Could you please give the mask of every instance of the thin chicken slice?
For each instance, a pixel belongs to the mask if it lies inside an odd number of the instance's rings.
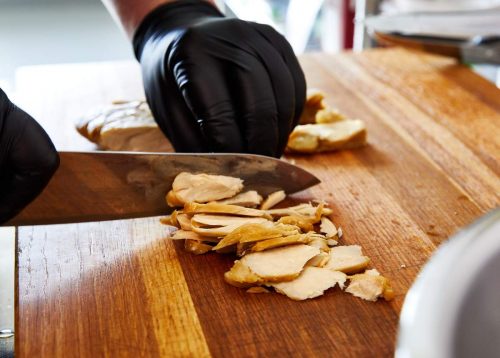
[[[308,89],[306,96],[306,101],[301,115],[299,121],[300,124],[310,124],[316,122],[316,114],[326,106],[324,102],[325,94],[317,89]]]
[[[307,262],[306,266],[320,267],[324,267],[326,265],[330,258],[329,253],[323,252],[319,252],[321,253],[312,258]]]
[[[318,236],[318,234],[312,234],[314,235],[309,235],[310,237],[310,241],[309,239],[308,245],[315,247],[321,250],[322,252],[329,253],[330,249],[327,243],[326,238],[322,236]]]
[[[214,203],[222,204],[235,205],[246,207],[254,208],[260,205],[263,200],[262,196],[255,191],[245,191],[247,192],[240,193],[233,197],[227,199],[215,201]]]
[[[325,268],[337,271],[341,271],[345,273],[353,273],[358,272],[366,268],[371,260],[367,256],[363,256],[361,248],[359,245],[352,245],[350,246],[337,246],[330,249],[330,259]]]
[[[229,271],[225,273],[225,278],[228,283],[238,287],[245,287],[258,285],[271,282],[280,282],[292,280],[298,276],[308,261],[319,253],[318,249],[305,245],[294,245],[283,247],[265,251],[247,254],[240,260],[236,260],[234,265]]]
[[[311,239],[305,234],[298,234],[282,237],[269,239],[257,242],[256,244],[251,247],[251,252],[259,252],[285,246],[302,243],[308,243]]]
[[[265,211],[269,214],[274,217],[293,216],[315,217],[317,212],[317,206],[313,206],[312,204],[308,203],[304,203],[295,206],[284,208],[272,209]],[[323,206],[322,210],[321,215],[331,215],[333,211],[329,208]]]
[[[212,246],[196,240],[186,239],[184,245],[185,243],[184,249],[185,247],[185,250],[196,255],[204,254],[210,251],[211,251]]]
[[[243,180],[236,178],[227,176],[203,174],[194,174],[183,172],[176,176],[172,185],[172,191],[175,195],[175,199],[179,202],[184,204],[191,202],[204,203],[229,198],[239,193],[243,188]],[[171,200],[171,204],[176,201]]]
[[[277,225],[269,221],[259,223],[249,223],[239,227],[225,236],[213,250],[219,250],[225,247],[237,244],[241,242],[246,243],[254,242],[269,239],[282,237],[286,234],[292,235],[298,233],[298,231],[296,227],[285,225]]]
[[[264,224],[269,221],[265,218],[253,217],[248,217],[243,220],[237,220],[231,224],[224,226],[206,227],[202,227],[195,225],[192,221],[192,230],[197,233],[201,235],[212,237],[222,237],[226,236],[235,230],[244,225],[251,224]]]
[[[188,231],[184,230],[181,229],[174,232],[169,238],[169,239],[176,240],[193,240],[201,242],[213,242],[217,244],[218,240],[213,238],[200,235],[192,231]]]
[[[269,222],[268,220],[263,218],[234,216],[226,215],[200,214],[195,214],[191,219],[191,225],[195,227],[212,227],[225,226],[237,224],[243,225],[249,223],[262,222],[266,223]]]
[[[316,207],[316,211],[314,216],[309,217],[292,215],[288,216],[284,216],[279,219],[277,223],[281,223],[289,225],[294,225],[300,228],[303,232],[307,232],[314,231],[314,227],[313,225],[319,222],[323,213],[324,208],[324,204],[322,203]]]
[[[247,266],[239,260],[236,260],[232,268],[224,274],[224,278],[226,282],[234,286],[239,287],[249,287],[253,286],[258,285],[264,282],[262,278],[257,275]]]
[[[387,301],[394,299],[394,293],[389,281],[386,277],[380,275],[378,271],[374,269],[371,270],[368,270],[361,274],[357,274],[349,277],[350,283],[346,290],[346,292],[350,293],[357,297],[370,301],[376,301],[378,297],[382,297]]]
[[[169,225],[174,226],[178,228],[180,228],[180,225],[177,219],[177,217],[181,212],[177,210],[174,210],[171,214],[165,217],[160,218],[160,222],[165,225]]]
[[[275,288],[277,292],[281,293],[294,300],[302,300],[314,298],[322,295],[328,289],[334,287],[337,283],[342,289],[347,278],[347,275],[341,272],[315,267],[306,267],[298,277],[292,281],[275,283],[270,285]]]
[[[346,118],[340,111],[335,108],[334,108],[327,106],[326,108],[319,110],[316,114],[315,118],[315,122],[318,124],[331,123],[346,120]]]
[[[262,252],[258,252],[247,254],[240,260],[242,264],[246,265],[250,270],[267,282],[275,282],[291,280],[298,276],[308,261],[319,253],[319,249],[306,245],[299,244],[267,250]]]
[[[286,196],[285,191],[281,190],[270,194],[262,204],[260,208],[262,210],[267,210],[273,207],[282,201],[286,198]]]
[[[176,219],[181,229],[186,230],[192,230],[191,219],[187,214],[181,213],[179,214],[177,214]]]
[[[257,217],[261,217],[270,218],[270,216],[264,211],[256,209],[241,207],[242,206],[214,203],[202,204],[191,202],[184,204],[184,213],[191,215],[198,214],[222,214],[242,216]]]
[[[321,219],[320,232],[326,234],[324,235],[328,238],[332,238],[337,237],[337,229],[333,222],[328,218],[323,216]]]
[[[355,119],[353,120],[345,120],[337,122],[324,124],[314,124],[300,125],[295,128],[288,139],[287,151],[291,152],[310,153],[321,152],[357,148],[366,144],[366,127],[363,121]]]
[[[270,293],[270,291],[264,287],[260,286],[253,286],[255,287],[251,287],[246,290],[247,293],[257,294],[262,293]]]

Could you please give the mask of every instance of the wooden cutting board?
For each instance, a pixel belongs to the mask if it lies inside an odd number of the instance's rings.
[[[195,256],[184,252],[182,247],[165,239],[169,230],[154,218],[52,226],[24,227],[18,229],[17,268],[16,354],[20,357],[45,356],[131,356],[319,356],[352,357],[389,356],[394,354],[399,313],[406,293],[422,266],[440,243],[458,230],[500,203],[500,91],[490,83],[449,59],[412,53],[399,48],[331,56],[322,54],[301,57],[309,86],[324,89],[329,103],[348,115],[366,120],[370,144],[363,149],[318,155],[288,157],[320,178],[323,183],[296,196],[296,200],[326,199],[334,211],[333,220],[345,231],[341,244],[360,244],[377,269],[392,280],[396,296],[392,302],[367,302],[334,289],[317,299],[297,303],[278,294],[249,294],[224,282],[223,274],[232,264],[234,257],[214,254]],[[59,148],[75,149],[71,121],[82,109],[118,98],[133,99],[141,95],[139,72],[135,64],[78,65],[26,69],[19,73],[18,83],[23,105],[47,127]],[[66,128],[65,138],[56,128]]]

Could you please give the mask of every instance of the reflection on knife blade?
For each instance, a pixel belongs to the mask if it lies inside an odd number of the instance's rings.
[[[247,187],[268,194],[282,188],[289,193],[297,192],[320,182],[317,178],[305,170],[278,159],[256,155],[230,153],[220,154],[142,153],[117,152],[60,152],[61,165],[44,192],[15,218],[7,223],[11,225],[43,224],[106,220],[166,214],[165,196],[176,175],[182,172],[209,173],[225,175],[237,174],[244,180]]]

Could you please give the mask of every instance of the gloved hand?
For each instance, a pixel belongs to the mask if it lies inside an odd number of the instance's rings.
[[[12,103],[0,88],[0,224],[13,217],[35,198],[44,188],[59,165],[59,157],[49,137],[38,123],[31,117]]]
[[[306,88],[304,75],[289,43],[270,26],[234,19],[225,18],[215,7],[205,1],[183,0],[161,6],[145,17],[134,36],[134,49],[142,68],[146,97],[157,123],[179,152],[247,152],[279,157],[285,148],[289,134],[297,123],[305,102]]]

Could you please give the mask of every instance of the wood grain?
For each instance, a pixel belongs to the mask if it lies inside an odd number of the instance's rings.
[[[167,227],[159,224],[158,217],[149,219],[18,228],[18,287],[16,347],[16,356],[23,357],[140,357],[163,356],[181,357],[186,356],[209,356],[208,348],[174,248],[172,243],[164,238],[168,235]]]
[[[384,357],[393,355],[399,314],[406,292],[435,248],[454,233],[500,203],[499,158],[500,91],[466,68],[447,58],[417,54],[399,48],[333,56],[322,54],[303,56],[301,60],[310,87],[319,87],[326,93],[328,102],[349,116],[363,119],[367,123],[369,146],[356,150],[308,156],[286,156],[322,179],[322,184],[288,199],[292,202],[325,199],[334,210],[333,219],[344,231],[343,244],[360,244],[376,268],[391,279],[396,295],[393,302],[366,302],[334,289],[317,299],[297,303],[277,294],[249,294],[224,282],[223,274],[232,264],[234,256],[213,254],[195,256],[185,252],[181,244],[165,242],[166,228],[153,219],[142,219],[72,225],[26,227],[19,230],[18,275],[17,346],[19,357],[38,355],[53,356],[91,355],[104,356],[213,356],[217,357],[298,356]],[[140,92],[136,87],[127,91],[111,82],[117,78],[123,83],[140,83],[131,63],[101,67],[95,64],[79,66],[95,83],[71,75],[73,88],[83,87],[89,99],[87,106],[120,96],[131,99]],[[27,106],[51,123],[73,115],[70,109],[78,97],[64,81],[65,67],[59,73],[55,67],[52,73],[57,80],[50,83],[36,81],[38,70],[29,70],[21,83],[33,86],[32,91],[54,93],[61,97],[49,97],[45,105],[26,99]],[[71,144],[60,133],[54,132],[62,149]],[[57,105],[67,109],[56,119],[49,115]],[[66,86],[69,96],[50,86]]]
[[[351,89],[351,94],[357,98],[355,105],[348,106],[346,101],[351,97],[342,96],[342,91],[330,91],[332,100],[339,97],[339,107],[347,113],[371,122],[374,115],[379,117],[370,129],[372,131],[384,123],[393,128],[407,145],[419,149],[421,156],[427,157],[430,162],[445,172],[448,178],[468,194],[482,208],[486,210],[496,207],[500,199],[500,183],[498,179],[498,170],[500,155],[499,141],[494,134],[500,132],[500,113],[476,100],[471,94],[462,89],[447,92],[463,92],[463,96],[433,99],[437,94],[429,95],[431,99],[426,101],[424,97],[415,99],[423,90],[424,83],[416,86],[380,82],[375,76],[387,55],[385,51],[381,51],[381,65],[373,59],[372,67],[364,68],[357,66],[357,62],[364,61],[364,57],[354,56],[320,57],[319,62]],[[481,108],[475,115],[470,115],[469,120],[481,121],[484,132],[479,136],[487,143],[491,150],[481,154],[476,147],[481,148],[481,144],[477,141],[468,138],[470,130],[478,131],[474,124],[466,125],[453,121],[467,104]],[[441,75],[433,66],[429,66],[427,78],[437,78],[436,81],[427,80],[426,88],[441,88],[458,87],[451,83],[441,84]],[[447,112],[454,108],[458,114],[454,117],[449,115],[449,123],[445,125],[439,123],[444,115],[436,109],[433,115],[427,114],[432,104],[438,101]],[[405,62],[406,57],[415,58],[406,51],[392,50]],[[395,70],[391,77],[399,78],[400,72]],[[392,137],[385,139],[384,144],[393,141]],[[487,112],[488,116],[482,117],[481,112]],[[364,104],[371,109],[360,107]],[[410,158],[403,155],[405,161]],[[498,93],[497,88],[491,90]],[[459,107],[455,103],[463,103]],[[462,71],[468,72],[463,66]]]

